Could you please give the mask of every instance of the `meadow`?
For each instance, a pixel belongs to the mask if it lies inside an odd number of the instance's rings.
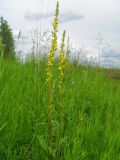
[[[30,58],[24,63],[23,63],[16,59],[9,58],[3,58],[2,54],[4,53],[1,43],[0,53],[2,53],[0,57],[0,160],[120,160],[120,76],[120,70],[95,67],[91,65],[80,65],[79,62],[69,59],[69,37],[66,48],[65,44],[66,32],[64,31],[63,33],[60,47],[58,47],[58,37],[57,37],[59,21],[58,17],[59,13],[59,4],[57,1],[56,13],[52,25],[53,25],[51,46],[47,58],[39,58],[41,59]],[[58,54],[58,50],[60,55],[56,58],[56,51]]]
[[[56,113],[53,109],[53,127],[52,131],[53,137],[52,155],[52,159],[71,160],[120,160],[120,86],[120,81],[118,80],[108,78],[104,69],[95,68],[88,66],[82,66],[71,63],[65,73],[65,77],[63,81],[62,113],[63,117],[62,119],[63,123],[61,145],[61,153],[59,158],[56,158],[55,154],[56,148],[56,132],[57,128]],[[46,68],[47,62],[45,59],[38,62],[39,66],[39,70],[37,73],[37,80],[35,70],[36,62],[30,61],[24,64],[14,61],[8,60],[3,62],[0,79],[0,160],[36,160],[40,159],[43,160],[47,159],[48,154],[47,151],[47,129],[48,121],[47,123],[48,116],[47,108],[48,104],[47,100],[46,83]],[[54,83],[52,91],[54,96],[53,99],[53,108],[57,108],[60,101],[58,91],[55,86],[58,80],[57,73],[57,62],[54,73]]]

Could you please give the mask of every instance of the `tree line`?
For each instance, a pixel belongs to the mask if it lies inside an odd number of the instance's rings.
[[[2,58],[15,57],[15,45],[13,35],[12,29],[10,27],[7,21],[8,20],[6,20],[2,17],[0,17],[0,41],[1,45],[0,45],[2,48],[2,52],[0,48],[0,55],[3,54],[2,56],[4,57]]]

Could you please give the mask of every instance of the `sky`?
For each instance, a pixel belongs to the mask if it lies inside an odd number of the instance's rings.
[[[102,47],[101,58],[103,63],[115,65],[120,66],[120,8],[120,1],[118,0],[63,0],[59,0],[60,4],[60,34],[65,29],[70,37],[71,43],[74,48],[84,50],[87,57],[98,57],[98,50],[96,47],[98,34],[100,31],[103,41]],[[21,29],[23,38],[21,39],[23,40],[18,42],[18,45],[22,45],[22,50],[25,45],[30,49],[30,45],[27,45],[28,41],[28,37],[31,38],[31,33],[38,25],[42,33],[47,30],[51,30],[51,21],[54,14],[55,7],[56,3],[56,0],[0,0],[0,16],[2,15],[6,19],[7,19],[13,30],[14,35],[19,35],[18,34]],[[42,21],[41,19],[42,16]]]

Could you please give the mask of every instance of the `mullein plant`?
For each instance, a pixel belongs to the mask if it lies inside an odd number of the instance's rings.
[[[59,14],[59,2],[57,1],[55,16],[52,24],[53,28],[52,33],[52,40],[50,49],[48,53],[47,71],[47,80],[46,78],[47,85],[47,89],[48,105],[48,135],[47,133],[48,137],[48,160],[51,160],[52,158],[51,152],[52,148],[52,142],[53,144],[52,139],[52,104],[53,106],[52,98],[53,100],[52,90],[54,79],[53,75],[53,71],[54,65],[55,55],[58,50],[58,45],[57,43],[58,39],[57,37],[59,22],[58,18]]]
[[[65,45],[65,37],[66,33],[64,30],[62,37],[62,39],[60,49],[59,61],[58,72],[58,78],[59,82],[58,80],[59,95],[59,101],[57,111],[58,123],[57,138],[57,160],[61,159],[60,158],[61,152],[61,146],[60,141],[63,137],[62,136],[62,127],[63,129],[62,125],[63,127],[62,123],[63,115],[62,117],[63,111],[62,113],[63,103],[62,101],[63,97],[63,81],[64,77],[65,63],[65,49],[64,51]]]

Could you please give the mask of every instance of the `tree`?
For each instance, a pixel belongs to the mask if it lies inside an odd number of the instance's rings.
[[[2,40],[3,48],[4,52],[3,57],[6,58],[10,56],[13,56],[13,58],[15,54],[14,47],[14,42],[12,30],[8,24],[9,23],[5,20],[4,19],[2,16],[0,19],[0,37]]]

